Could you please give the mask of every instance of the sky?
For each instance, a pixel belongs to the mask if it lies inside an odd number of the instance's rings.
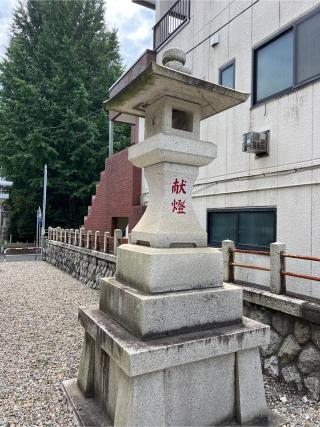
[[[108,27],[118,29],[118,37],[120,44],[120,50],[124,65],[128,67],[133,64],[138,57],[148,48],[152,49],[152,28],[154,24],[154,11],[148,9],[144,7],[136,5],[129,0],[105,0],[105,20]],[[9,41],[11,20],[14,7],[18,4],[18,0],[0,0],[0,60],[4,54]]]

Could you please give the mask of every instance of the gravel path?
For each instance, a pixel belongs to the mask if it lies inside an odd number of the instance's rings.
[[[320,406],[319,402],[307,397],[303,392],[299,392],[291,386],[289,386],[283,382],[276,381],[270,377],[265,376],[265,388],[268,407],[274,410],[285,418],[288,421],[282,426],[291,427],[320,427]]]
[[[90,289],[70,276],[44,262],[0,263],[0,425],[27,426],[73,426],[73,419],[64,401],[60,387],[61,381],[75,377],[79,363],[83,334],[83,330],[77,321],[78,306],[95,304],[98,300],[98,292]]]
[[[12,427],[17,426],[73,426],[73,418],[66,405],[60,387],[61,381],[75,377],[79,363],[83,334],[83,330],[77,322],[77,310],[80,305],[90,305],[98,302],[98,292],[89,288],[61,271],[44,262],[18,262],[16,263],[0,263],[0,426]],[[320,413],[319,404],[285,385],[266,377],[265,381],[268,406],[284,416],[289,421],[285,426],[296,427],[301,426],[320,427]]]

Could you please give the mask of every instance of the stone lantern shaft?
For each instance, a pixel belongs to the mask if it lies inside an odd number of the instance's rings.
[[[199,140],[200,118],[200,109],[198,105],[187,101],[177,99],[169,95],[165,95],[160,99],[156,101],[146,108],[145,116],[146,130],[146,140],[130,149],[129,160],[136,166],[145,168],[145,175],[149,188],[149,200],[146,212],[132,232],[132,243],[161,248],[180,247],[207,247],[207,235],[200,225],[194,213],[191,197],[194,183],[198,175],[199,167],[209,164],[216,156],[216,146],[209,142]]]

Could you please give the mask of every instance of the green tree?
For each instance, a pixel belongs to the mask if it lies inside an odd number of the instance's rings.
[[[0,160],[5,176],[14,182],[10,198],[11,220],[11,232],[15,238],[32,240],[35,230],[35,212],[42,199],[42,180],[44,163],[48,165],[47,224],[65,227],[75,227],[81,224],[96,183],[108,152],[108,115],[102,108],[102,101],[107,98],[107,90],[123,71],[116,31],[107,29],[104,22],[104,0],[49,0],[45,1],[28,0],[25,6],[20,4],[14,12],[10,43],[5,57],[0,64]],[[121,149],[125,145],[129,135],[128,128],[120,128],[118,132]]]

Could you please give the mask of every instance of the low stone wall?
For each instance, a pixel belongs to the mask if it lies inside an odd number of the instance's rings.
[[[244,287],[244,315],[271,326],[271,338],[269,346],[260,348],[261,357],[264,371],[274,377],[296,386],[297,390],[304,390],[318,401],[320,397],[320,305],[283,295],[274,296],[271,292]]]
[[[47,241],[44,253],[44,260],[64,271],[94,289],[99,289],[99,281],[101,277],[109,277],[114,276],[116,265],[116,256],[109,254],[75,246],[60,242],[51,241]]]

